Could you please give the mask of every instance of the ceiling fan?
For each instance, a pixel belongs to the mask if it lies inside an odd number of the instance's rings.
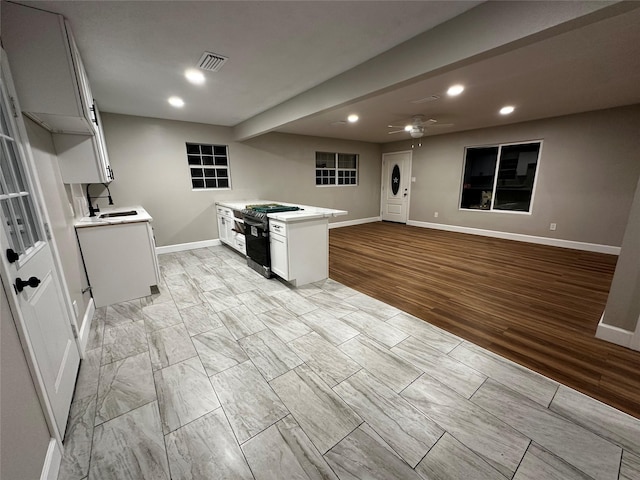
[[[411,120],[411,122],[404,125],[388,125],[389,128],[400,128],[401,130],[390,131],[389,134],[393,134],[407,132],[411,135],[412,138],[421,138],[425,133],[425,128],[434,126],[445,127],[453,126],[453,124],[436,124],[438,120],[432,119],[426,119],[424,115],[414,115]]]

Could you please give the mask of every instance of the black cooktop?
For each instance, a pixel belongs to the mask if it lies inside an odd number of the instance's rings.
[[[300,210],[300,207],[294,206],[289,206],[277,204],[260,204],[256,205],[247,205],[246,208],[262,213],[273,213],[282,212],[295,211]]]

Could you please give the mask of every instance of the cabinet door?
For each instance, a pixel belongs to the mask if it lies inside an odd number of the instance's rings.
[[[98,136],[93,135],[52,134],[53,140],[59,162],[63,183],[109,183],[111,180],[103,166],[100,159],[100,147],[98,141]]]
[[[152,247],[152,240],[149,236],[148,224],[144,222],[134,222],[123,224],[78,228],[77,233],[85,266],[91,287],[96,307],[104,306],[150,295],[152,286],[157,285],[158,280],[156,266],[155,252]]]
[[[82,64],[69,27],[62,16],[32,7],[2,1],[1,29],[2,33],[2,44],[8,55],[21,107],[28,116],[53,133],[93,134],[89,108],[92,99]]]
[[[288,260],[287,241],[286,237],[280,235],[272,234],[271,233],[270,238],[271,270],[276,274],[285,280],[290,280],[289,275]]]
[[[107,179],[106,182],[114,181],[114,176],[113,171],[110,165],[109,157],[107,152],[106,143],[102,126],[102,122],[98,106],[95,100],[93,100],[92,110],[93,116],[93,120],[95,123],[96,135],[96,140],[98,155],[96,168],[100,170],[103,177]]]
[[[218,224],[219,240],[226,244],[230,244],[230,239],[229,232],[230,234],[230,229],[228,225],[229,221],[226,217],[218,215]]]

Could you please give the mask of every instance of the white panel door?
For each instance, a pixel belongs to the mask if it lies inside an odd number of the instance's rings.
[[[412,153],[410,152],[399,152],[383,154],[382,167],[381,212],[382,220],[403,223],[407,223],[408,212],[410,180]]]
[[[35,364],[36,374],[45,390],[44,394],[52,412],[59,434],[63,437],[79,364],[79,352],[71,327],[71,319],[63,292],[60,275],[55,266],[51,246],[44,233],[44,224],[38,208],[42,203],[26,153],[27,143],[19,138],[18,122],[22,122],[10,77],[4,50],[1,57],[2,68],[0,90],[0,216],[3,225],[0,230],[1,266],[7,281],[7,295],[11,295],[15,318],[19,324],[25,351]]]

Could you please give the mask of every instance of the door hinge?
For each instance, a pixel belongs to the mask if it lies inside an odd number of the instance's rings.
[[[18,118],[18,114],[16,106],[14,97],[10,96],[9,99],[11,104],[11,108],[13,113],[13,117],[16,118]]]
[[[51,235],[50,228],[48,223],[44,223],[44,224],[45,233],[47,240],[51,240],[52,236]]]
[[[71,325],[72,331],[75,339],[79,338],[78,337],[78,332],[76,327],[74,323],[69,324]]]

